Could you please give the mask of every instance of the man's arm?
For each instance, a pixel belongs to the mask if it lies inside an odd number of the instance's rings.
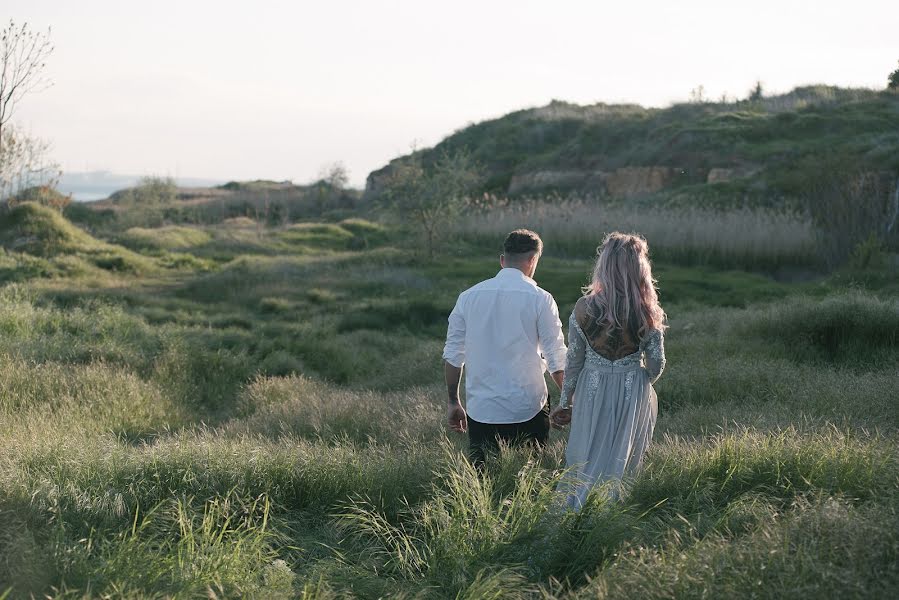
[[[559,390],[561,390],[563,386],[564,374],[564,370],[558,370],[551,373],[551,378],[556,384]]]
[[[556,384],[561,388],[566,362],[566,347],[557,305],[551,295],[546,294],[538,314],[537,329],[539,344],[547,364],[547,368]]]
[[[452,431],[461,432],[467,431],[467,416],[459,397],[459,388],[462,372],[462,367],[458,367],[445,360],[444,365],[445,380],[447,387],[448,397],[447,410],[448,426]]]
[[[447,413],[448,425],[451,430],[459,432],[467,432],[467,416],[459,398],[459,386],[465,358],[465,323],[459,299],[456,304],[448,319],[448,326],[447,337],[443,355],[444,361],[444,369],[448,395]]]
[[[461,381],[462,368],[455,366],[448,361],[444,361],[444,369],[446,385],[447,385],[448,399],[449,404],[455,404],[460,403],[459,392],[460,381]]]

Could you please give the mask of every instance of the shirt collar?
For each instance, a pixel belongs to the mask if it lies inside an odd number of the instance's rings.
[[[535,286],[536,286],[536,281],[527,276],[519,269],[512,267],[505,267],[500,270],[497,275],[498,278],[509,279],[516,279],[527,282]]]

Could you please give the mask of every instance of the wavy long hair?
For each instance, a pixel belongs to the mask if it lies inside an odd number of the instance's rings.
[[[641,339],[652,329],[664,330],[667,326],[665,313],[659,303],[656,282],[652,276],[647,240],[639,235],[614,232],[607,235],[598,249],[598,256],[590,285],[584,288],[585,295],[597,305],[602,316],[599,322],[611,331],[625,330]]]

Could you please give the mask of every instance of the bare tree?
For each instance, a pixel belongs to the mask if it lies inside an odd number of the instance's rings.
[[[349,171],[343,162],[338,161],[328,165],[320,170],[319,180],[325,182],[331,187],[336,190],[341,190],[345,189],[349,182]]]
[[[414,153],[394,168],[386,187],[386,200],[400,218],[411,220],[423,235],[429,258],[433,258],[441,228],[447,227],[453,216],[463,209],[467,197],[483,179],[479,169],[468,152],[443,153],[432,165],[425,167],[422,163],[420,153]]]
[[[28,134],[20,127],[12,125],[2,131],[2,151],[0,151],[0,201],[7,201],[22,192],[30,188],[41,187],[54,188],[58,182],[61,175],[60,166],[49,158],[50,144],[46,141]]]
[[[320,215],[327,207],[334,208],[337,200],[342,196],[349,182],[349,172],[343,162],[338,161],[324,166],[319,171],[318,179],[314,184],[313,196],[315,211]]]
[[[11,19],[8,26],[0,31],[0,153],[2,153],[3,127],[11,118],[18,102],[27,93],[46,89],[51,83],[43,74],[46,59],[54,49],[50,41],[50,28],[44,33],[31,30],[27,22],[18,27]]]
[[[895,193],[891,188],[894,174],[873,172],[854,169],[842,172],[822,166],[820,175],[815,183],[810,186],[807,201],[809,213],[818,229],[824,252],[824,257],[829,266],[836,267],[848,258],[859,245],[870,239],[878,243],[884,243],[891,232],[896,219],[896,204],[899,200],[899,188]]]

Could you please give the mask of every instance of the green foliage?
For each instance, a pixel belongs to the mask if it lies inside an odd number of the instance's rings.
[[[872,232],[867,239],[857,244],[850,255],[847,265],[849,268],[862,271],[872,269],[876,270],[881,269],[886,266],[888,256],[886,250],[886,246],[882,239]]]
[[[888,84],[887,88],[892,90],[899,89],[899,68],[890,73],[888,80]]]
[[[763,87],[761,81],[757,81],[750,93],[748,98],[750,102],[760,102],[764,96],[764,92]]]
[[[656,433],[642,473],[627,481],[618,503],[597,490],[580,513],[565,512],[557,493],[565,433],[556,431],[543,454],[510,448],[493,459],[480,477],[463,458],[465,439],[445,434],[440,356],[448,313],[458,292],[496,273],[499,236],[487,231],[459,239],[441,262],[424,261],[399,229],[360,219],[270,228],[240,219],[226,225],[135,230],[122,234],[139,254],[96,239],[45,208],[27,204],[22,212],[3,215],[2,241],[29,237],[34,252],[0,252],[0,444],[11,450],[0,455],[0,593],[14,597],[343,597],[510,598],[762,596],[824,597],[889,596],[899,583],[896,558],[897,473],[895,375],[899,365],[899,311],[888,261],[867,260],[864,289],[844,272],[805,283],[777,282],[763,275],[719,268],[677,247],[695,237],[658,229],[654,269],[671,326],[666,336],[668,368],[656,386],[660,407]],[[566,248],[556,237],[535,273],[537,282],[556,296],[564,322],[593,263],[593,228],[580,225],[579,243]],[[765,227],[801,232],[801,223],[743,213],[710,219],[734,238],[740,222],[748,232],[734,244],[773,243]],[[98,276],[95,246],[148,261],[156,270]],[[776,251],[785,265],[805,255],[786,245]],[[755,254],[744,265],[767,264]]]
[[[798,360],[822,360],[843,364],[857,364],[866,365],[871,359],[872,353],[877,353],[880,361],[888,360],[891,353],[897,359],[895,349],[899,340],[899,303],[893,300],[882,300],[859,294],[847,294],[819,300],[810,298],[793,298],[788,305],[775,307],[762,317],[746,323],[746,328],[751,335],[764,336],[767,340],[780,342],[791,358]]]
[[[26,202],[0,213],[0,243],[7,249],[22,251],[41,256],[51,256],[76,250],[99,247],[100,243],[81,230],[75,227],[57,212],[33,202]]]
[[[844,263],[862,244],[877,245],[877,240],[883,241],[886,237],[889,224],[894,220],[893,195],[899,191],[894,188],[895,178],[892,173],[884,174],[854,170],[849,166],[844,166],[842,171],[828,168],[832,164],[832,159],[820,163],[824,171],[815,184],[810,184],[807,199],[808,211],[818,228],[822,239],[820,245],[830,267]]]
[[[118,238],[119,242],[128,247],[139,249],[179,250],[189,249],[209,243],[213,239],[210,234],[200,229],[180,226],[167,226],[155,229],[138,228],[138,227],[128,229]]]
[[[116,204],[145,206],[171,203],[176,200],[178,191],[176,182],[170,177],[143,177],[137,186],[116,192],[109,198]]]
[[[97,240],[65,219],[58,211],[32,202],[26,202],[0,213],[0,245],[6,249],[48,259],[50,264],[58,265],[56,269],[50,268],[39,270],[35,275],[45,276],[67,272],[71,274],[81,269],[73,269],[71,259],[76,257],[102,270],[130,274],[153,272],[154,267],[151,261],[144,257],[120,247]],[[36,263],[30,259],[21,259],[33,267]]]
[[[387,202],[400,218],[411,220],[425,240],[429,258],[433,257],[436,245],[440,240],[443,228],[450,219],[461,211],[466,197],[477,185],[480,179],[478,168],[467,152],[442,153],[428,166],[421,162],[420,155],[413,154],[413,159],[399,163],[391,173],[384,194]]]
[[[823,268],[824,259],[818,232],[809,219],[795,212],[769,209],[722,210],[635,204],[626,205],[575,200],[562,201],[522,202],[470,213],[456,220],[451,229],[458,238],[482,246],[502,238],[507,232],[520,227],[530,228],[541,234],[546,246],[545,254],[559,256],[591,256],[606,233],[614,231],[635,231],[648,239],[653,258],[671,263],[774,272],[785,267]]]
[[[63,194],[51,186],[45,185],[28,187],[21,191],[13,197],[9,199],[8,204],[13,205],[25,202],[32,202],[53,208],[62,212],[72,201],[72,196]]]
[[[373,182],[387,175],[405,161],[428,164],[443,153],[469,151],[473,160],[483,167],[484,180],[477,190],[506,195],[513,177],[538,173],[609,173],[626,166],[662,166],[682,169],[681,175],[660,196],[679,193],[681,185],[705,184],[711,168],[748,169],[755,194],[780,207],[821,174],[810,159],[827,154],[842,156],[848,161],[862,160],[870,171],[898,169],[899,138],[896,134],[899,97],[891,93],[826,86],[803,86],[785,94],[735,102],[687,104],[652,110],[638,106],[601,104],[582,106],[555,101],[544,107],[519,111],[461,129],[432,148],[395,161],[373,175]],[[595,179],[585,176],[538,189],[525,187],[515,195],[556,192],[595,196],[602,192]],[[746,194],[736,193],[725,199],[728,207],[744,206]]]

